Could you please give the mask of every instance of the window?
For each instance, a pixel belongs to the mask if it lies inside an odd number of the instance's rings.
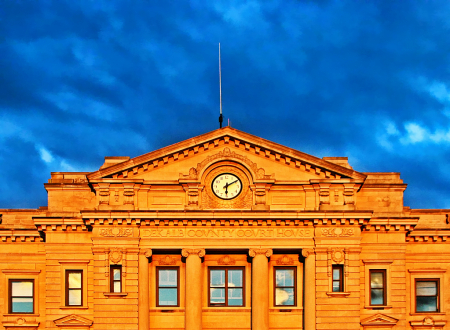
[[[375,270],[370,270],[370,305],[374,306],[379,305],[386,305],[386,270],[380,269]]]
[[[209,306],[244,306],[244,267],[210,267],[208,280],[209,286]]]
[[[416,293],[416,312],[439,312],[439,279],[416,279],[415,285]]]
[[[156,278],[157,284],[157,306],[165,307],[166,306],[179,307],[179,267],[157,267],[157,274]]]
[[[83,301],[83,296],[82,292],[83,288],[83,280],[82,282],[83,274],[83,270],[66,270],[65,295],[66,306],[82,306]]]
[[[15,280],[11,279],[9,282],[9,313],[21,313],[34,314],[34,280]]]
[[[118,265],[114,265],[110,266],[110,292],[117,293],[121,293],[122,291],[122,266]]]
[[[343,265],[333,265],[332,268],[332,292],[342,292],[344,291],[343,274]]]
[[[283,268],[279,267],[275,267],[274,270],[275,273],[274,278],[275,283],[274,287],[275,289],[274,294],[275,306],[296,306],[296,267],[289,267]]]

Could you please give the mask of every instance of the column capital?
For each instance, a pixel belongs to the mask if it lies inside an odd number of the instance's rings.
[[[200,258],[205,256],[205,250],[204,248],[196,249],[189,249],[183,248],[181,253],[183,257],[188,257],[191,255],[198,255]]]
[[[302,256],[306,258],[307,258],[311,255],[314,255],[315,254],[314,249],[310,248],[311,249],[302,249]]]
[[[269,257],[273,254],[273,250],[269,248],[270,249],[255,249],[251,248],[250,250],[249,248],[249,256],[253,258],[254,257],[257,255],[266,255],[264,256]]]
[[[141,249],[139,252],[140,255],[143,255],[148,258],[152,256],[152,249]]]

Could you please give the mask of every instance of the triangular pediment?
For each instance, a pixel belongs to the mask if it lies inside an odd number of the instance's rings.
[[[54,320],[55,325],[60,327],[62,326],[66,327],[70,326],[74,326],[79,327],[79,326],[90,327],[92,324],[94,322],[84,317],[77,315],[73,314]]]
[[[384,314],[379,313],[374,315],[373,315],[364,319],[361,321],[361,325],[366,326],[370,326],[389,325],[395,325],[398,321],[398,319],[389,316]]]
[[[318,158],[296,150],[229,127],[225,127],[131,159],[121,157],[109,158],[99,171],[91,173],[87,176],[90,182],[101,181],[105,179],[114,180],[145,180],[148,173],[160,170],[177,162],[177,179],[193,179],[208,163],[222,159],[227,159],[246,163],[260,179],[278,179],[274,174],[279,170],[273,170],[274,166],[282,172],[289,168],[303,174],[302,179],[312,180],[317,179],[325,179],[332,180],[349,179],[361,182],[365,179],[366,175],[355,171],[348,166],[343,166],[333,162]],[[269,160],[273,166],[264,166]]]

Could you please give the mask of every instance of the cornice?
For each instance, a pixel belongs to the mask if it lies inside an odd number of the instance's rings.
[[[363,231],[413,231],[419,220],[419,217],[377,217],[370,219],[369,223],[364,226]]]
[[[17,229],[7,229],[5,230],[0,230],[0,236],[1,242],[6,242],[13,243],[15,242],[20,243],[31,242],[36,243],[43,242],[43,238],[41,238],[40,234],[34,229],[29,230]]]
[[[434,243],[439,242],[443,243],[446,242],[450,242],[450,230],[435,230],[423,229],[419,229],[411,232],[407,234],[406,241],[408,242],[412,242],[417,243],[415,242]]]

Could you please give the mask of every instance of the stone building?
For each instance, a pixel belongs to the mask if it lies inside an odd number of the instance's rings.
[[[406,187],[398,173],[364,173],[355,171],[344,157],[315,157],[231,128],[226,127],[132,159],[128,157],[106,157],[103,165],[96,172],[54,172],[44,186],[48,193],[48,206],[34,210],[0,209],[0,325],[6,329],[140,329],[188,329],[251,329],[255,330],[282,329],[446,329],[450,311],[449,275],[450,265],[448,210],[419,210],[403,206],[403,193]]]

